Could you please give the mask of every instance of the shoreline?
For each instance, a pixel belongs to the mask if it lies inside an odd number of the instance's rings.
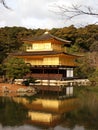
[[[0,92],[6,91],[4,90],[5,88],[10,92],[17,92],[20,88],[25,89],[27,89],[27,86],[15,84],[5,83],[0,83]]]

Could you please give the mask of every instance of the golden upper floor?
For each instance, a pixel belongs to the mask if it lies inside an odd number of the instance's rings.
[[[17,54],[16,55],[17,57],[22,58],[24,59],[26,63],[30,63],[32,65],[58,65],[73,66],[77,66],[76,62],[74,61],[78,58],[77,57],[76,55],[73,55],[61,52],[56,52],[50,51],[44,52],[44,51],[42,52],[28,52]]]
[[[44,34],[38,37],[36,37],[29,39],[24,39],[23,41],[25,45],[26,49],[27,52],[42,51],[62,51],[66,52],[67,45],[68,47],[70,45],[70,41],[64,40],[60,38],[54,36],[48,33],[44,33]]]

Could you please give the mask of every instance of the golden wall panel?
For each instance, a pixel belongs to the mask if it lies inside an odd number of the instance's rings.
[[[34,57],[34,56],[31,58],[26,58],[24,59],[26,63],[30,63],[32,65],[59,65],[59,57],[53,56],[53,55],[50,57],[51,56],[43,57],[38,56],[40,57]]]
[[[43,61],[43,65],[59,65],[59,57],[44,57]]]
[[[72,66],[76,66],[75,59],[75,57],[73,56],[60,56],[60,63],[61,65]]]
[[[51,43],[52,42],[45,42],[43,43],[33,43],[29,45],[28,43],[28,47],[27,45],[26,50],[27,52],[32,51],[48,51],[52,50]]]
[[[77,66],[76,62],[75,61],[76,57],[74,56],[67,55],[63,54],[59,55],[56,56],[54,55],[48,56],[29,56],[19,57],[24,59],[26,63],[30,63],[32,65],[58,65],[73,66]]]

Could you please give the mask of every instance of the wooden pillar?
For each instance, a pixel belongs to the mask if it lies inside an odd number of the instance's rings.
[[[58,70],[58,75],[59,73],[59,68]]]
[[[42,90],[42,98],[44,95],[44,90]]]
[[[43,68],[43,75],[44,73],[44,66]]]
[[[57,92],[58,94],[58,98],[59,96],[59,86],[57,86],[58,88]]]

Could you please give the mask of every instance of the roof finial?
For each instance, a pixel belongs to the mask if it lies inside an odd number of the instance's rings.
[[[48,34],[50,32],[47,31],[43,34]]]
[[[50,30],[46,29],[44,34],[48,34],[50,32],[48,31]]]

